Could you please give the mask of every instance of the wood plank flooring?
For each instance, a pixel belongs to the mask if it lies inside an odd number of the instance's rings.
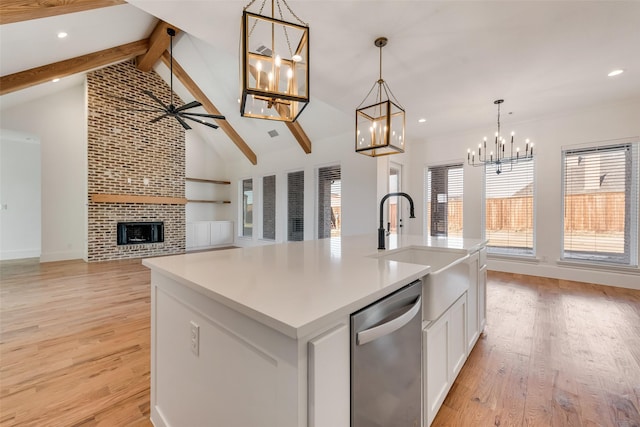
[[[487,291],[487,326],[431,426],[516,426],[539,427],[590,426],[640,427],[640,291],[535,277],[490,272]]]
[[[487,326],[432,426],[488,427],[495,426],[595,426],[640,427],[640,291],[500,273],[489,273]],[[0,426],[149,426],[149,350],[150,320],[149,271],[136,260],[87,264],[79,261],[40,264],[33,260],[0,262]]]
[[[138,260],[88,264],[81,261],[46,263],[28,260],[0,262],[1,283],[0,290],[0,426],[151,426],[149,419],[150,301],[150,273]]]

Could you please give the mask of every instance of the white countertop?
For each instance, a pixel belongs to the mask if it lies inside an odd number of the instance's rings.
[[[429,266],[377,259],[377,255],[387,252],[377,250],[377,235],[366,235],[230,249],[144,259],[143,264],[155,272],[166,276],[214,300],[230,307],[293,338],[303,337],[328,324],[329,320],[348,315],[430,272]],[[485,241],[473,239],[438,239],[419,236],[402,236],[397,239],[392,236],[388,244],[388,251],[409,246],[427,246],[448,249],[463,249],[469,252],[477,251]]]

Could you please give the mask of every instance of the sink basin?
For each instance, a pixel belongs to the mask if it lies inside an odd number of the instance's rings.
[[[423,286],[423,320],[435,320],[445,311],[461,296],[466,292],[470,284],[470,270],[468,265],[465,261],[469,258],[467,251],[461,250],[424,247],[408,247],[378,255],[378,259],[431,266],[431,272],[422,278]]]

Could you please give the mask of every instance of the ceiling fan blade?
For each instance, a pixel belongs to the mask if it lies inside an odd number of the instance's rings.
[[[146,90],[143,90],[142,92],[147,95],[155,101],[160,105],[166,110],[167,108],[167,106],[158,98],[150,91]]]
[[[185,130],[189,130],[192,128],[177,114],[173,116],[177,119],[177,120],[183,127]]]
[[[225,120],[225,116],[220,115],[216,115],[203,113],[195,113],[187,112],[183,112],[180,114],[187,115],[202,117],[205,117],[213,119]]]
[[[164,114],[159,116],[151,120],[149,123],[155,123],[159,121],[161,119],[170,115],[167,113]]]
[[[199,102],[197,101],[193,101],[189,103],[188,103],[176,108],[175,111],[181,111],[192,108],[201,106],[203,105]]]
[[[195,122],[199,123],[212,128],[214,129],[218,129],[219,126],[216,125],[211,123],[206,122],[202,120],[197,119],[183,115],[184,113],[175,116],[180,120],[179,116],[185,119],[191,120]]]

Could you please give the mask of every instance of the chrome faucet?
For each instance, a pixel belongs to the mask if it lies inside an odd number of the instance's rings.
[[[380,220],[378,232],[378,250],[385,250],[385,230],[383,224],[383,207],[384,203],[389,197],[396,196],[402,196],[408,199],[410,206],[410,218],[415,218],[414,211],[414,203],[411,197],[407,193],[401,192],[387,193],[381,200],[380,205]]]

